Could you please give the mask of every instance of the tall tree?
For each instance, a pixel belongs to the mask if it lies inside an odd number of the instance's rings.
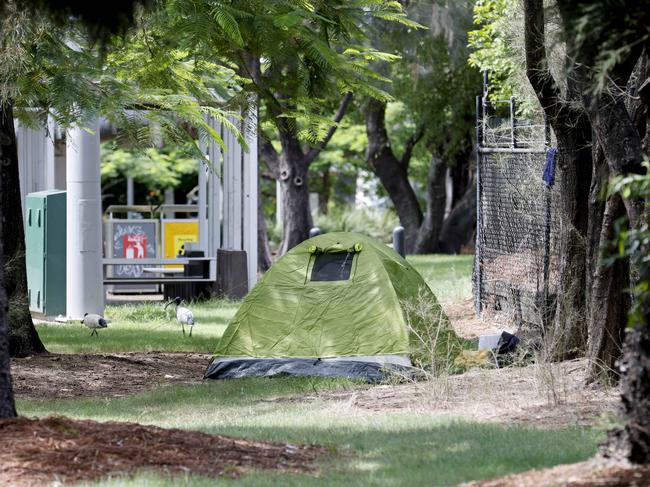
[[[471,24],[471,2],[433,2],[406,2],[409,16],[429,29],[416,31],[397,25],[375,24],[377,45],[383,50],[400,54],[401,59],[394,63],[380,65],[380,72],[394,81],[385,88],[407,107],[400,129],[409,122],[413,128],[403,144],[396,144],[395,129],[386,125],[386,103],[379,100],[368,100],[364,111],[368,141],[367,162],[380,180],[391,199],[401,223],[406,232],[406,252],[427,253],[438,251],[442,248],[458,251],[461,244],[449,242],[441,243],[441,236],[451,239],[450,232],[442,233],[446,206],[446,178],[448,168],[470,168],[474,119],[473,108],[473,92],[479,81],[478,73],[467,66],[466,34]],[[454,206],[463,199],[470,181],[468,177],[457,181]],[[413,184],[418,179],[426,189],[426,202],[423,209]],[[465,241],[473,234],[473,225],[466,225]],[[413,159],[423,159],[425,163],[413,164]],[[447,228],[459,222],[448,222]],[[457,212],[450,216],[455,219],[459,216]]]
[[[371,86],[368,81],[381,78],[367,64],[374,59],[390,60],[396,58],[366,46],[366,28],[371,18],[379,18],[410,25],[398,3],[385,0],[376,1],[364,0],[352,3],[341,0],[281,1],[275,2],[238,0],[215,7],[213,2],[202,0],[196,2],[172,1],[170,7],[174,20],[174,30],[185,33],[188,48],[203,58],[230,65],[246,81],[242,86],[245,96],[252,92],[259,99],[263,120],[268,120],[275,129],[280,145],[277,170],[283,193],[284,211],[284,232],[280,252],[284,252],[306,238],[312,223],[308,195],[308,170],[313,161],[327,145],[350,106],[353,95],[367,95],[384,100],[389,98],[384,92]]]
[[[0,419],[15,417],[16,415],[11,378],[10,367],[9,340],[8,341],[9,324],[8,319],[9,307],[5,287],[3,242],[5,241],[5,232],[9,222],[7,216],[7,208],[3,201],[0,205]],[[0,167],[12,164],[12,159],[11,147],[4,144],[0,143]],[[0,111],[0,125],[13,124],[13,117],[7,117],[6,111]],[[4,198],[4,188],[0,185],[0,198]],[[5,152],[8,148],[10,153]]]
[[[650,463],[650,324],[650,267],[648,263],[650,215],[650,167],[647,162],[650,155],[650,74],[647,57],[650,47],[650,13],[647,2],[625,1],[621,2],[584,0],[574,2],[559,0],[558,4],[567,38],[576,39],[575,50],[568,53],[574,65],[586,71],[581,91],[584,106],[589,114],[596,140],[608,173],[619,185],[608,193],[602,228],[607,228],[608,209],[616,205],[620,215],[627,217],[617,222],[616,232],[620,237],[621,256],[612,264],[599,266],[606,285],[618,278],[626,286],[611,285],[598,305],[617,310],[630,282],[628,264],[634,271],[632,282],[635,298],[631,318],[632,328],[627,330],[623,358],[621,362],[623,407],[627,422],[624,429],[613,437],[631,462]],[[605,343],[620,339],[624,323],[618,311],[613,321],[618,328],[611,330],[611,323],[591,322],[589,330],[600,331],[603,327],[615,337],[595,342]],[[598,286],[600,279],[594,279],[594,286]]]
[[[44,2],[40,0],[24,0],[18,2],[18,6],[12,2],[0,1],[0,57],[4,60],[0,76],[0,197],[0,418],[10,418],[16,415],[11,381],[9,328],[10,304],[18,308],[18,325],[12,327],[21,329],[19,335],[32,338],[21,343],[34,351],[44,348],[36,334],[31,321],[24,313],[26,287],[23,256],[20,248],[24,240],[20,194],[17,190],[17,153],[14,129],[13,104],[16,85],[20,84],[21,64],[19,58],[7,66],[6,60],[15,56],[19,41],[11,34],[16,34],[16,12],[24,14],[25,7],[33,16],[41,9],[63,21],[69,21],[68,14],[82,16],[84,24],[96,33],[98,39],[121,30],[129,25],[135,2],[123,2],[116,6],[112,5],[109,12],[98,16],[96,7],[83,2]],[[6,291],[5,271],[7,260],[4,251],[5,242],[9,243],[13,251],[9,261],[14,270],[9,283],[13,288],[15,299],[10,303]],[[11,218],[19,218],[18,228],[7,216],[9,212]],[[9,180],[16,186],[11,188],[6,185]],[[7,232],[7,228],[11,228],[12,232]]]
[[[575,356],[583,351],[587,342],[586,247],[588,232],[589,196],[592,172],[591,126],[580,99],[580,88],[576,79],[581,73],[565,77],[562,86],[551,72],[547,51],[544,4],[542,0],[524,0],[524,33],[527,76],[556,137],[558,149],[558,167],[561,174],[558,191],[561,196],[561,215],[565,231],[560,237],[560,252],[558,297],[553,326],[547,329],[547,353],[550,358],[561,359]],[[567,38],[567,50],[571,50],[572,39]]]
[[[0,20],[0,58],[4,58],[0,72],[0,135],[2,142],[2,164],[0,164],[0,204],[5,210],[4,216],[7,228],[12,229],[3,233],[1,238],[4,251],[4,292],[9,304],[7,316],[9,350],[12,356],[26,356],[44,352],[45,348],[34,327],[29,309],[25,257],[25,246],[16,138],[14,127],[14,97],[16,79],[21,70],[22,63],[17,62],[16,56],[25,55],[19,29],[28,22],[25,16],[20,14],[13,5],[5,5]]]
[[[44,125],[50,115],[63,127],[102,114],[119,126],[126,128],[126,134],[137,143],[150,143],[150,134],[143,129],[142,120],[147,119],[159,126],[174,140],[191,140],[194,132],[190,127],[198,128],[203,137],[210,136],[220,140],[218,136],[205,122],[206,113],[227,122],[224,110],[216,107],[216,101],[226,90],[220,66],[194,63],[192,57],[176,49],[165,39],[149,37],[146,29],[129,34],[127,44],[122,37],[110,38],[110,32],[122,32],[122,24],[114,24],[110,14],[104,23],[83,24],[67,15],[78,11],[66,9],[63,16],[53,15],[57,20],[66,24],[65,28],[52,24],[39,7],[28,2],[28,11],[21,11],[14,2],[3,5],[0,81],[0,94],[7,120],[14,115],[35,126]],[[18,163],[13,123],[3,123],[1,127],[8,162],[0,168],[0,185],[3,189],[2,204],[11,209],[11,232],[4,233],[6,283],[10,306],[10,349],[13,356],[24,356],[42,352],[44,348],[35,330],[28,307],[23,223],[18,178]],[[101,40],[99,48],[88,34],[88,27]],[[134,16],[130,10],[126,22]]]
[[[0,110],[0,135],[2,142],[2,162],[0,166],[0,204],[5,210],[4,216],[6,227],[13,230],[2,233],[4,253],[4,286],[9,302],[9,311],[7,317],[9,325],[8,343],[11,356],[22,357],[41,353],[46,351],[34,327],[29,309],[25,257],[25,238],[21,205],[16,206],[16,202],[21,202],[20,185],[18,170],[18,160],[13,112],[11,102],[7,101]],[[6,210],[13,207],[13,211]]]

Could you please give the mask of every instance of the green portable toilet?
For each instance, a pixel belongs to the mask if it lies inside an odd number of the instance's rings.
[[[58,190],[50,190],[27,194],[26,202],[25,230],[28,291],[30,310],[48,316],[65,315],[66,309],[66,192]]]
[[[404,258],[382,243],[363,235],[340,232],[317,236],[296,246],[272,266],[245,299],[229,324],[217,347],[214,358],[205,375],[208,379],[236,378],[254,375],[269,376],[279,374],[341,376],[372,381],[381,379],[385,368],[405,369],[411,366],[413,328],[404,305],[411,299],[424,299],[435,308],[444,337],[455,336],[435,297],[421,276]]]

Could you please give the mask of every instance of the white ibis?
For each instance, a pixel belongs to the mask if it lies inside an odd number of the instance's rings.
[[[96,314],[91,314],[85,313],[84,317],[80,322],[87,327],[92,330],[91,336],[98,335],[97,330],[103,328],[107,328],[107,322],[105,318],[100,315]]]
[[[165,305],[165,309],[173,303],[176,307],[176,320],[180,323],[182,327],[183,335],[185,335],[185,325],[189,326],[189,335],[191,338],[194,324],[194,317],[192,311],[189,309],[179,305],[183,302],[180,297],[176,297],[175,299],[169,302]]]

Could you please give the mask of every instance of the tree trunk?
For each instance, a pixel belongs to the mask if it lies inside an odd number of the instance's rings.
[[[8,320],[9,324],[9,349],[12,356],[21,357],[42,353],[46,351],[33,325],[28,303],[25,252],[25,240],[18,165],[17,146],[13,122],[13,113],[11,105],[6,104],[0,112],[0,174],[0,206],[5,209],[5,229],[12,229],[3,233],[5,288],[9,304]]]
[[[285,132],[280,132],[280,137],[282,144],[282,152],[280,160],[280,177],[284,208],[283,215],[283,239],[278,252],[282,255],[309,237],[309,231],[313,225],[309,201],[309,195],[307,183],[308,171],[308,166],[305,161],[302,149],[296,136]]]
[[[645,171],[642,166],[643,156],[641,138],[626,108],[623,96],[619,93],[624,93],[625,87],[617,86],[610,83],[610,90],[620,94],[612,95],[607,92],[601,95],[589,105],[591,121],[596,137],[608,163],[612,176],[622,176],[632,173],[641,174]],[[639,224],[644,210],[644,202],[639,200],[624,200],[631,226],[636,228]]]
[[[8,206],[4,205],[5,189],[4,183],[0,188],[0,198],[2,202],[0,206],[0,419],[16,417],[10,370],[10,356],[8,335],[9,329],[8,316],[9,308],[5,289],[4,260],[4,241],[8,240],[5,236],[6,229],[9,228],[11,218],[7,211]],[[0,167],[4,168],[13,162],[12,155],[15,155],[15,144],[13,153],[6,150],[12,147],[7,143],[6,132],[0,145]],[[10,116],[11,110],[4,112],[2,119]],[[2,123],[1,127],[6,128],[6,123]],[[14,123],[11,116],[11,123]]]
[[[3,280],[3,264],[1,242],[0,243],[0,419],[11,418],[16,416],[16,412],[14,400],[10,369],[10,360],[8,336],[8,312],[7,297],[4,289]],[[1,207],[0,213],[4,213]]]
[[[615,252],[611,243],[615,237],[615,221],[625,215],[625,209],[619,195],[611,195],[607,201],[602,222],[598,256],[589,294],[588,365],[588,381],[597,381],[603,378],[618,379],[616,363],[621,354],[621,349],[631,302],[629,293],[630,283],[630,271],[627,259],[618,259],[612,264],[606,261]]]
[[[599,144],[595,142],[593,153],[593,168],[589,200],[588,230],[587,243],[587,271],[586,280],[587,302],[588,304],[592,302],[590,295],[593,284],[593,280],[599,260],[600,242],[602,226],[606,200],[604,197],[609,179],[609,170],[602,151]]]
[[[588,206],[592,169],[592,157],[589,145],[591,130],[586,117],[582,116],[577,119],[572,127],[563,126],[562,131],[556,129],[558,144],[559,192],[561,200],[560,209],[563,232],[560,236],[560,259],[558,272],[559,278],[554,322],[550,330],[545,330],[546,350],[546,358],[553,360],[563,360],[576,357],[584,351],[587,340],[586,264],[587,260]]]
[[[427,184],[427,207],[423,222],[418,233],[414,250],[415,254],[435,253],[439,248],[439,237],[443,223],[446,203],[446,171],[447,167],[442,160],[434,156],[431,160],[428,173]]]
[[[262,273],[266,272],[272,264],[272,259],[268,239],[268,231],[263,208],[264,207],[262,198],[261,183],[258,187],[258,271]]]
[[[646,310],[644,324],[632,329],[628,329],[625,337],[624,352],[620,365],[622,375],[621,382],[621,396],[624,414],[627,420],[624,428],[610,432],[608,440],[604,446],[607,455],[611,449],[616,457],[622,453],[631,462],[642,464],[650,463],[650,406],[650,310]]]
[[[372,99],[368,103],[365,114],[366,128],[368,139],[368,148],[366,156],[366,160],[380,180],[392,201],[401,224],[405,229],[405,244],[407,253],[412,253],[415,246],[418,232],[422,222],[422,212],[414,191],[408,179],[408,166],[397,159],[392,149],[385,125],[385,103]]]
[[[450,213],[444,222],[440,234],[439,242],[440,244],[439,251],[443,253],[459,253],[463,246],[473,242],[473,238],[476,228],[476,184],[475,179],[467,188],[462,197],[452,209]]]
[[[555,315],[552,327],[545,326],[545,354],[547,359],[560,360],[574,357],[584,350],[586,343],[586,269],[588,221],[588,201],[592,175],[591,128],[585,113],[581,106],[581,95],[578,89],[583,71],[577,68],[566,81],[565,94],[561,91],[549,68],[546,50],[544,0],[524,0],[524,39],[526,62],[526,74],[557,138],[560,205],[562,228],[560,247],[559,277]],[[570,37],[567,41],[567,52],[573,52],[575,48]]]
[[[319,197],[319,210],[322,215],[327,215],[329,208],[329,202],[331,195],[331,188],[332,184],[331,182],[330,165],[328,164],[322,171],[321,186],[321,190],[318,195]]]

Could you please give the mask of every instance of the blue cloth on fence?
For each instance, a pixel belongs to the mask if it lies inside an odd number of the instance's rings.
[[[543,180],[547,187],[552,187],[554,183],[555,177],[556,162],[557,148],[549,148],[546,155],[546,159],[543,176]]]

